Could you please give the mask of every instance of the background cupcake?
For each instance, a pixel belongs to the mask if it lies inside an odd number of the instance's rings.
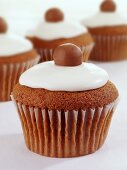
[[[118,96],[118,92],[116,88],[108,79],[108,74],[102,69],[90,63],[82,63],[82,54],[80,48],[71,44],[66,44],[56,48],[54,52],[54,61],[45,62],[35,66],[21,75],[19,82],[15,87],[12,94],[17,107],[20,118],[27,147],[32,151],[42,155],[53,157],[72,157],[84,155],[92,153],[99,149],[103,144],[106,138],[110,124],[117,102]]]
[[[21,37],[7,33],[7,25],[5,21],[1,18],[0,19],[0,101],[6,101],[10,100],[10,95],[14,86],[18,81],[19,77],[23,71],[24,72],[27,69],[36,64],[37,64],[40,58],[35,51],[32,46],[31,42]]]
[[[90,57],[91,60],[102,61],[109,61],[122,60],[127,59],[127,18],[125,18],[117,12],[115,2],[111,0],[104,0],[101,5],[100,8],[100,12],[99,12],[94,16],[88,19],[83,21],[83,24],[88,27],[88,29],[93,36],[96,43],[95,47],[94,48]]]
[[[45,21],[40,23],[33,31],[29,32],[28,37],[33,43],[35,47],[41,56],[41,61],[53,60],[52,59],[53,51],[57,46],[62,44],[65,43],[73,43],[80,47],[83,52],[83,59],[85,62],[88,58],[90,53],[93,46],[93,41],[91,36],[88,32],[86,28],[82,28],[84,27],[78,23],[74,21],[67,21],[64,17],[64,16],[63,12],[59,9],[55,8],[50,8],[45,14]]]

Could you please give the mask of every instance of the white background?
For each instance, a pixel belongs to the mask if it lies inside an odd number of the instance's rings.
[[[43,18],[43,14],[47,8],[48,8],[51,6],[57,6],[62,8],[65,13],[66,16],[70,18],[77,19],[79,19],[78,20],[93,14],[99,9],[99,5],[102,0],[0,0],[0,15],[2,15],[6,18],[9,23],[10,27],[10,29],[18,33],[23,34],[30,28],[34,26],[39,21]],[[127,15],[127,0],[116,0],[118,6],[118,10],[125,15]]]
[[[116,111],[114,115],[112,123],[108,137],[105,144],[99,151],[94,154],[87,156],[79,158],[67,159],[55,159],[43,157],[37,155],[32,153],[27,150],[24,143],[23,136],[21,133],[21,128],[17,113],[12,103],[13,102],[0,103],[0,170],[66,170],[106,170],[127,170],[127,61],[123,62],[107,63],[98,63],[96,64],[104,68],[109,72],[110,78],[116,85],[119,90],[120,96],[120,102]],[[36,0],[0,0],[0,15],[5,16],[10,25],[10,29],[20,34],[24,34],[28,29],[36,24],[43,16],[43,12],[50,6],[58,6],[62,7],[68,17],[77,19],[81,19],[86,16],[94,14],[98,9],[98,7],[100,0]],[[119,11],[125,15],[127,15],[127,0],[117,0],[119,7]]]

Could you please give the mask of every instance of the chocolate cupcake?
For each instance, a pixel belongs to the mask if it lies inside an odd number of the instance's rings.
[[[115,86],[109,79],[107,72],[91,63],[82,63],[82,53],[79,47],[72,44],[65,44],[56,48],[53,56],[55,61],[50,61],[39,64],[28,70],[21,75],[19,82],[15,87],[12,94],[12,98],[16,104],[23,130],[25,141],[27,146],[30,150],[39,154],[51,157],[73,157],[86,155],[94,152],[102,146],[106,138],[113,114],[117,104],[119,94]]]
[[[89,32],[92,34],[95,41],[95,45],[90,57],[91,60],[102,61],[114,61],[127,59],[127,18],[125,18],[117,12],[117,7],[114,1],[110,0],[104,0],[101,5],[100,8],[100,12],[99,12],[94,16],[83,21],[83,24],[88,27]]]
[[[41,22],[33,31],[29,31],[29,33],[27,36],[33,43],[35,47],[41,56],[41,62],[46,61],[53,60],[53,52],[56,47],[62,44],[67,43],[73,43],[80,47],[83,53],[83,59],[85,62],[88,58],[91,51],[93,47],[93,40],[87,29],[83,27],[80,23],[69,21],[66,19],[65,18],[63,13],[60,9],[56,8],[52,8],[47,11],[46,12],[44,17],[45,19],[45,21]]]
[[[0,18],[0,90],[0,101],[9,101],[10,99],[10,95],[15,84],[17,84],[19,77],[25,70],[38,63],[38,62],[40,58],[33,48],[31,42],[21,37],[7,33],[7,25],[3,18]]]

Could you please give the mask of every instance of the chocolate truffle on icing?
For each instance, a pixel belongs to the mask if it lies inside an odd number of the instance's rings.
[[[45,14],[45,20],[48,22],[59,22],[63,20],[64,19],[64,15],[62,11],[60,9],[56,8],[52,8],[48,10],[47,11]]]
[[[73,44],[69,43],[65,44],[64,44],[57,47],[54,52],[53,56],[55,64],[61,66],[76,66],[81,65],[82,61],[82,52],[80,48]]]
[[[0,33],[5,33],[7,30],[7,24],[5,20],[1,17],[0,18]]]
[[[100,9],[101,7],[101,11],[106,12],[114,12],[116,9],[116,5],[114,1],[112,0],[104,0],[103,4],[102,2]]]
[[[72,91],[70,92],[79,91],[84,91],[99,88],[105,85],[108,81],[109,77],[106,71],[98,67],[93,64],[87,63],[82,62],[82,53],[78,47],[72,44],[65,44],[56,48],[55,52],[54,53],[54,61],[49,61],[42,63],[39,64],[23,73],[20,78],[19,81],[20,84],[28,87],[46,89],[52,91]],[[84,75],[84,78],[81,76]]]

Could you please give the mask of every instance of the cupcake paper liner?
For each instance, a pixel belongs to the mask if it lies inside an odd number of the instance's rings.
[[[41,62],[49,61],[53,60],[53,53],[54,49],[37,49],[37,51],[41,57],[40,63]],[[80,47],[83,53],[83,61],[87,61],[91,52],[94,45],[93,43],[91,44],[86,46],[82,46]]]
[[[25,62],[17,63],[1,64],[0,65],[0,101],[9,101],[10,99],[10,95],[12,91],[15,84],[18,83],[19,78],[22,73],[29,68],[34,65],[38,63],[39,59],[39,57],[35,58],[37,59],[33,59]]]
[[[123,60],[127,59],[127,35],[112,36],[102,35],[104,36],[98,35],[93,35],[93,37],[95,41],[95,45],[91,54],[90,57],[91,60],[100,61],[112,61]]]
[[[32,151],[41,155],[52,157],[60,157],[58,158],[67,157],[74,157],[86,155],[94,152],[100,148],[103,144],[106,138],[114,111],[118,102],[116,101],[103,107],[94,108],[89,108],[85,110],[77,110],[79,111],[74,110],[70,111],[58,110],[50,110],[27,106],[14,100],[12,96],[12,98],[16,105],[18,111],[22,126],[25,142],[28,148]]]

